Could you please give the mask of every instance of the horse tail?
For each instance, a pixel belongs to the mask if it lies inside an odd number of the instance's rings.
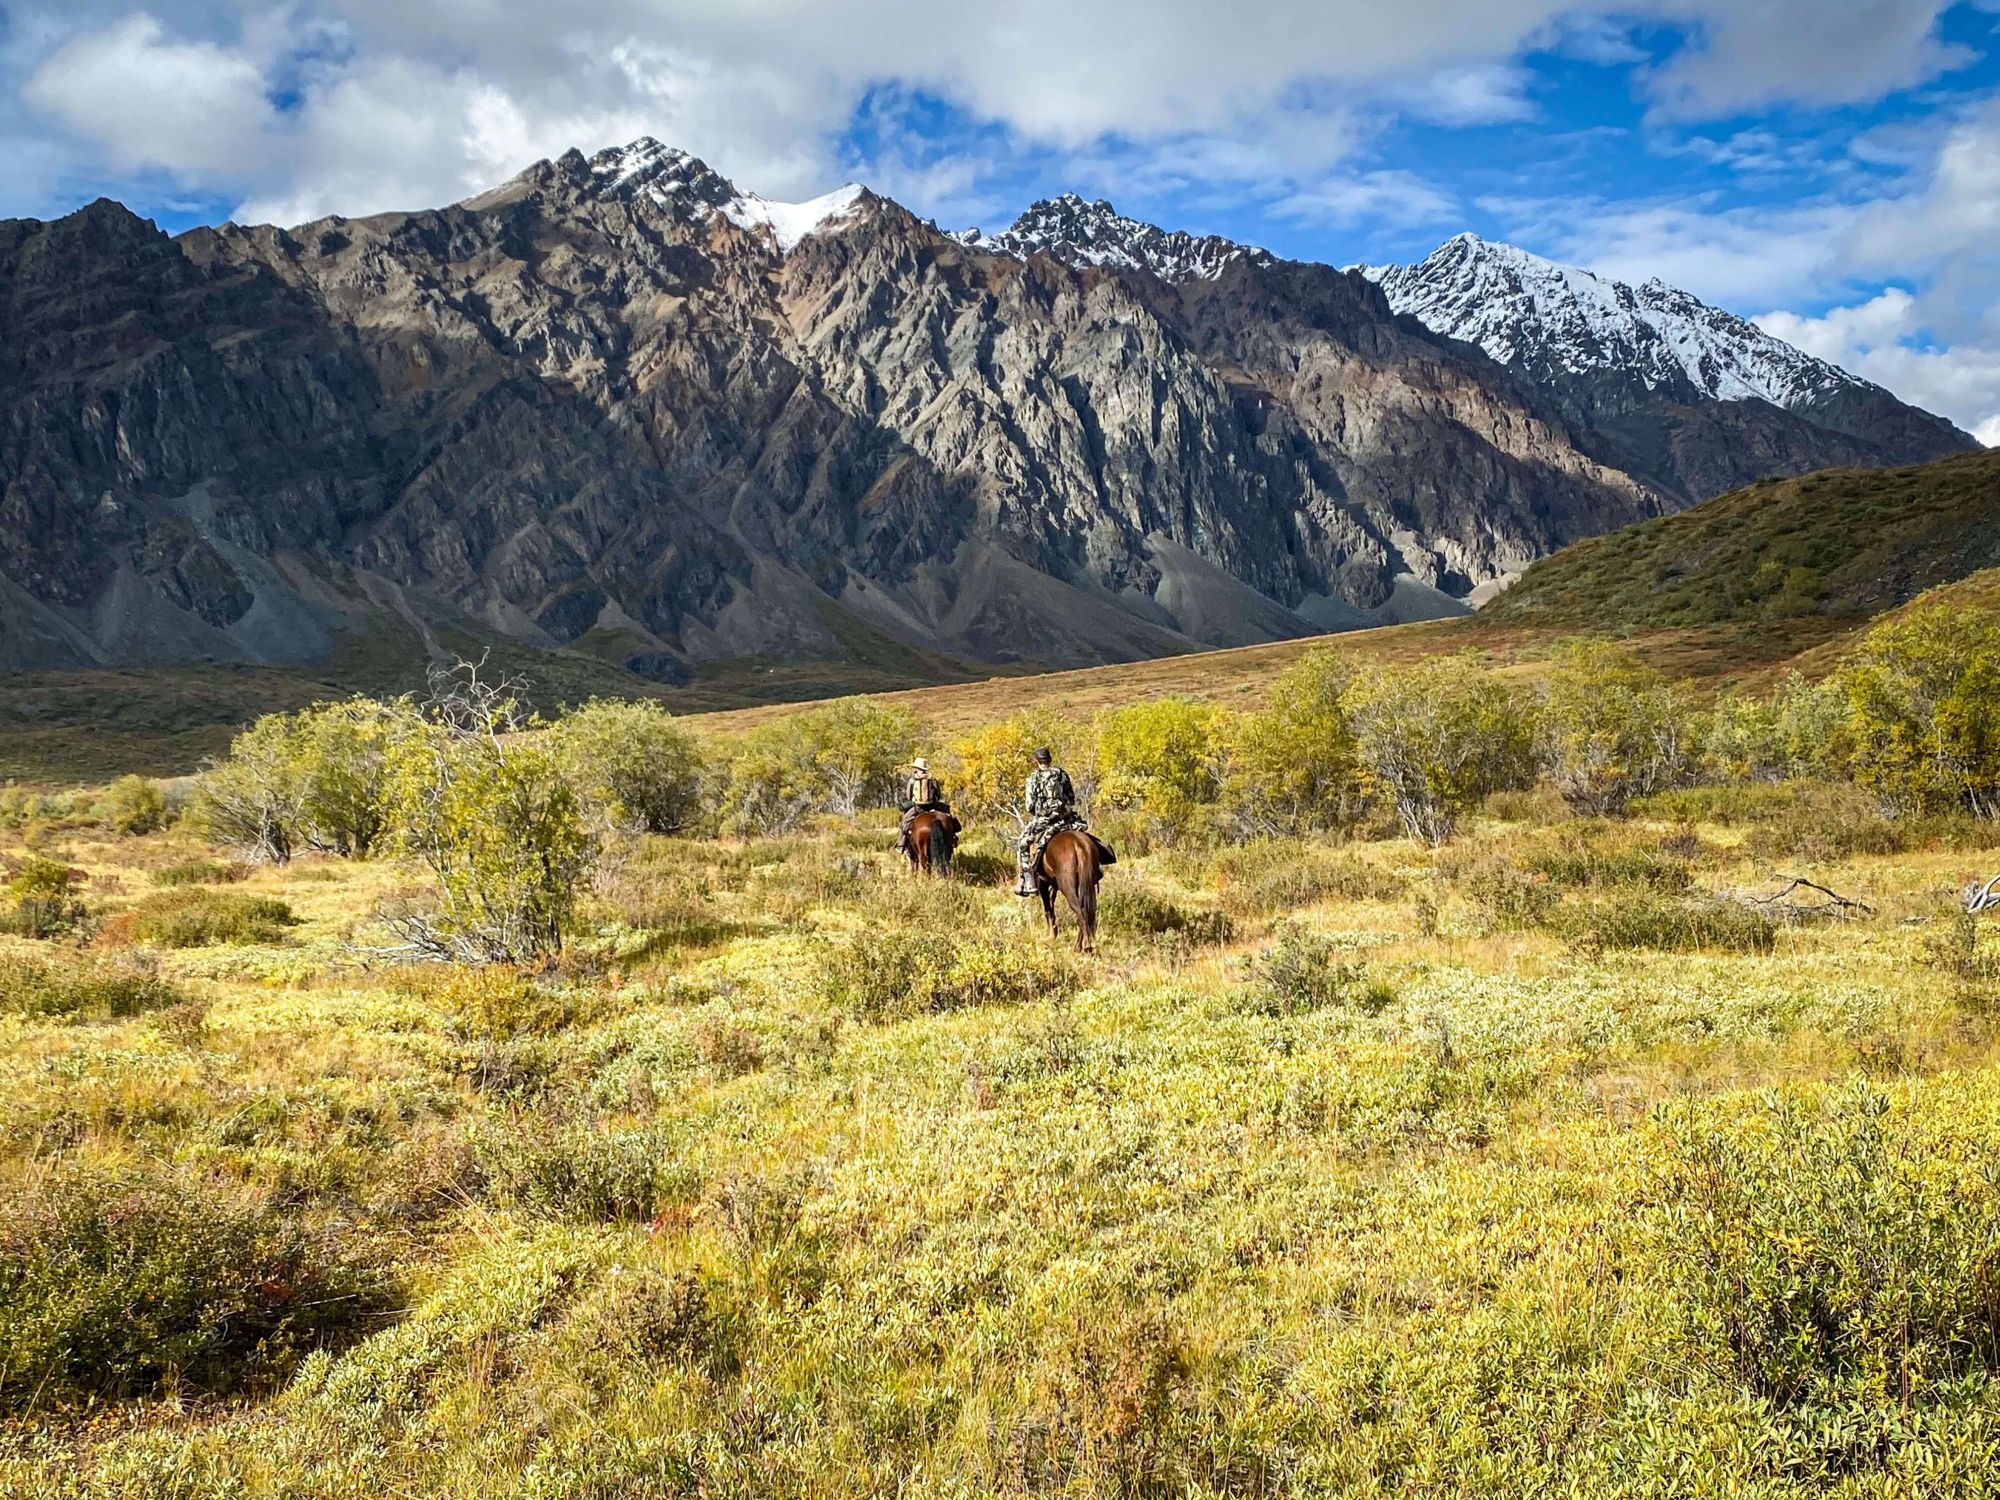
[[[1093,845],[1086,837],[1078,840],[1079,857],[1071,865],[1071,877],[1076,886],[1074,901],[1079,921],[1079,948],[1085,952],[1093,952],[1097,920],[1098,883],[1101,876]]]

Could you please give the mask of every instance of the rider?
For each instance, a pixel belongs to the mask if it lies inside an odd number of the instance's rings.
[[[919,813],[929,811],[948,813],[951,807],[944,795],[942,783],[932,775],[926,759],[920,756],[911,761],[908,769],[912,773],[905,784],[898,847],[906,847],[912,822]]]
[[[1018,843],[1019,879],[1017,895],[1033,896],[1038,893],[1033,870],[1049,840],[1060,830],[1085,826],[1076,808],[1076,791],[1067,771],[1054,765],[1051,751],[1045,747],[1034,752],[1036,767],[1027,780],[1023,798],[1027,819]]]

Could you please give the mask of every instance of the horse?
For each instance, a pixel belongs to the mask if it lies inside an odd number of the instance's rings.
[[[1076,915],[1079,923],[1077,946],[1079,953],[1093,953],[1097,916],[1097,887],[1102,878],[1103,859],[1098,841],[1088,832],[1068,828],[1053,835],[1045,846],[1035,867],[1035,882],[1052,938],[1059,936],[1055,897],[1060,891]]]
[[[926,810],[918,812],[912,820],[904,847],[909,861],[912,874],[949,876],[958,828],[957,820],[947,813]]]

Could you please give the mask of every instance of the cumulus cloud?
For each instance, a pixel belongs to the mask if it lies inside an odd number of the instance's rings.
[[[1924,302],[1905,288],[1892,288],[1859,304],[1835,307],[1817,316],[1805,317],[1786,312],[1767,313],[1755,320],[1775,336],[1896,392],[1904,399],[1950,418],[1990,446],[2000,441],[2000,343],[1965,342],[1942,347],[1930,342]]]
[[[1652,77],[1650,90],[1662,115],[1677,118],[1710,118],[1777,103],[1842,104],[1865,100],[1931,80],[1971,60],[1971,54],[1940,40],[1938,21],[1954,0],[1844,0],[1801,7],[1786,0],[1736,0],[1723,6],[1680,7],[1697,21],[1698,40],[1675,54]]]
[[[1957,59],[1934,35],[1942,0],[1885,0],[1829,7],[1820,0],[1643,0],[1580,6],[1570,0],[1275,0],[1250,8],[1201,0],[1017,0],[1009,6],[942,6],[923,0],[603,0],[583,6],[511,0],[175,0],[173,26],[148,13],[116,13],[116,0],[24,0],[9,13],[16,35],[59,39],[35,61],[24,99],[119,168],[147,167],[244,200],[244,213],[364,212],[472,191],[563,145],[603,145],[645,130],[685,146],[767,194],[818,191],[845,173],[838,139],[860,103],[884,84],[924,91],[1030,147],[1086,155],[1116,146],[1222,143],[1255,161],[1245,171],[1293,185],[1334,165],[1312,118],[1363,109],[1452,125],[1522,120],[1533,113],[1520,56],[1547,48],[1630,63],[1632,25],[1643,20],[1695,27],[1696,42],[1649,77],[1660,108],[1678,115],[1723,114],[1770,100],[1852,100],[1934,75]],[[940,200],[978,198],[965,181],[889,153],[888,166]]]
[[[269,155],[277,112],[266,93],[264,60],[244,48],[171,37],[156,18],[140,13],[62,44],[29,78],[23,92],[26,102],[103,147],[115,168],[159,167],[186,177],[254,171]]]

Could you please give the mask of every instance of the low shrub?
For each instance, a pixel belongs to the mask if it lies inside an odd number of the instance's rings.
[[[126,775],[110,783],[95,809],[97,817],[114,831],[128,835],[143,835],[164,828],[169,821],[169,807],[164,791],[157,781],[138,775]]]
[[[688,1039],[696,1055],[717,1078],[725,1080],[745,1075],[762,1067],[765,1060],[764,1040],[754,1028],[725,1014],[710,1013],[697,1017],[689,1028]]]
[[[1233,936],[1234,924],[1226,912],[1185,908],[1144,887],[1127,883],[1117,886],[1105,894],[1098,910],[1105,931],[1151,937],[1172,934],[1184,935],[1192,945],[1215,945],[1225,943]]]
[[[534,981],[516,971],[497,966],[489,968],[446,968],[428,989],[425,997],[445,1014],[452,1030],[462,1041],[503,1042],[526,1036],[546,1036],[571,1024],[580,1014],[580,997],[574,992]]]
[[[1757,782],[1753,781],[1695,785],[1663,791],[1633,801],[1630,810],[1635,817],[1733,827],[1759,823],[1792,811],[1808,793],[1808,784],[1795,782]]]
[[[642,1263],[618,1265],[616,1274],[600,1278],[564,1314],[557,1324],[557,1336],[564,1344],[585,1354],[608,1355],[623,1361],[649,1364],[668,1361],[705,1371],[712,1378],[726,1378],[739,1366],[740,1319],[723,1286],[701,1271],[687,1270],[670,1273]]]
[[[1480,856],[1453,861],[1449,868],[1451,880],[1480,914],[1489,930],[1520,931],[1545,925],[1555,912],[1561,897],[1556,883],[1545,871],[1525,869],[1506,857],[1484,850]]]
[[[1672,898],[1636,892],[1622,899],[1589,901],[1557,910],[1549,925],[1566,940],[1589,953],[1615,949],[1644,949],[1674,952],[1714,950],[1749,953],[1769,953],[1775,946],[1776,926],[1770,916],[1735,902],[1705,897]]]
[[[1349,1007],[1370,1015],[1378,1014],[1396,1001],[1395,991],[1384,982],[1369,979],[1364,965],[1339,958],[1340,950],[1327,939],[1295,925],[1286,924],[1254,963],[1254,980],[1243,1007],[1252,1013],[1270,1016],[1297,1015],[1332,1007]]]
[[[77,956],[58,961],[0,956],[0,1011],[28,1016],[88,1020],[117,1019],[181,1004],[187,998],[160,976],[157,966],[136,955],[118,959]]]
[[[276,898],[185,887],[152,895],[107,921],[99,940],[112,945],[147,943],[169,948],[278,943],[299,920],[287,903]]]
[[[1694,885],[1687,854],[1670,853],[1660,843],[1572,833],[1526,855],[1527,867],[1544,875],[1556,885],[1574,888],[1632,888],[1668,893],[1684,892]]]
[[[241,1189],[171,1169],[138,1165],[108,1170],[70,1162],[36,1173],[0,1195],[0,1411],[166,1392],[184,1388],[215,1392],[267,1389],[286,1376],[307,1352],[358,1330],[380,1307],[380,1281],[361,1267],[341,1260],[332,1243]]]
[[[1971,983],[1990,981],[2000,977],[2000,955],[1981,943],[1981,926],[1976,914],[1954,906],[1934,920],[1924,939],[1924,956],[1931,965],[1959,980]]]
[[[1017,877],[1017,864],[1011,853],[1002,853],[978,845],[962,846],[953,852],[952,876],[955,881],[972,886],[992,886],[1013,882]]]
[[[1723,1355],[1730,1376],[1772,1409],[1779,1424],[1807,1427],[1826,1472],[1794,1478],[1825,1481],[1874,1465],[1910,1426],[1910,1409],[1953,1396],[1968,1374],[2000,1374],[2000,1177],[1984,1144],[1930,1136],[1923,1121],[1897,1114],[1884,1094],[1862,1085],[1818,1098],[1767,1095],[1749,1118],[1726,1118],[1715,1106],[1683,1105],[1663,1115],[1669,1149],[1659,1193],[1661,1242],[1673,1279],[1689,1298],[1690,1340],[1697,1350]]]
[[[527,1114],[499,1123],[475,1139],[475,1158],[489,1195],[497,1202],[549,1221],[579,1223],[652,1221],[671,1203],[690,1201],[701,1189],[698,1174],[680,1160],[677,1143],[662,1125],[611,1126],[585,1119]]]
[[[1402,897],[1407,885],[1399,875],[1359,857],[1305,842],[1271,841],[1247,845],[1229,852],[1214,863],[1214,877],[1225,912],[1237,917],[1273,916],[1328,899],[1390,901]]]
[[[248,867],[239,863],[195,857],[176,861],[153,870],[150,877],[154,885],[164,888],[174,888],[192,885],[231,883],[243,879],[249,872]]]
[[[0,887],[0,931],[17,936],[46,940],[66,936],[81,929],[90,917],[80,892],[87,878],[83,872],[54,859],[32,853],[11,865],[5,885]]]
[[[1074,971],[1064,958],[1043,943],[983,938],[961,941],[941,932],[893,931],[853,941],[831,953],[822,971],[822,992],[829,1003],[870,1019],[894,1019],[982,1005],[1016,1003],[1066,995],[1074,985]]]

